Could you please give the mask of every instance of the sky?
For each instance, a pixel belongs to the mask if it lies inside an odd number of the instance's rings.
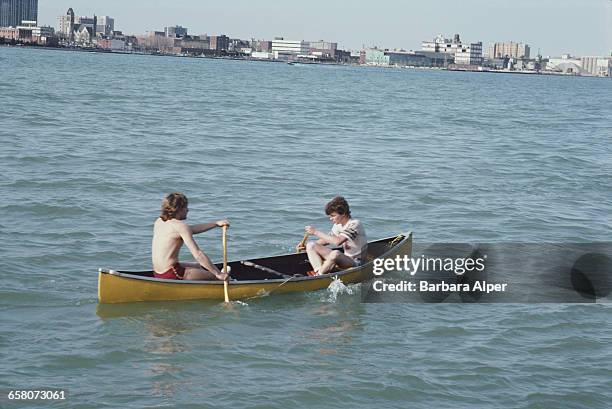
[[[57,26],[57,17],[72,7],[76,15],[107,15],[115,19],[115,29],[128,34],[143,34],[148,31],[162,31],[165,26],[180,25],[188,28],[190,34],[225,34],[232,38],[272,40],[275,36],[293,40],[324,40],[337,42],[339,48],[352,49],[374,46],[392,49],[420,50],[422,41],[432,39],[440,33],[449,39],[457,32],[464,42],[483,42],[485,49],[490,43],[510,41],[528,43],[534,57],[540,49],[543,56],[557,56],[567,53],[578,56],[594,55],[609,56],[612,51],[612,0],[403,0],[350,1],[346,0],[310,0],[304,1],[254,0],[211,1],[201,0],[107,0],[98,2],[90,0],[39,0],[39,24]]]

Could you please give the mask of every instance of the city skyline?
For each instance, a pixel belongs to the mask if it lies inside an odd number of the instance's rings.
[[[465,41],[483,41],[486,47],[493,42],[514,41],[531,45],[534,56],[540,49],[543,55],[560,55],[566,53],[578,55],[609,55],[612,50],[612,0],[543,0],[536,3],[522,0],[509,3],[499,0],[467,0],[459,4],[450,0],[440,0],[434,4],[401,5],[385,0],[355,8],[348,1],[340,0],[330,4],[319,0],[313,0],[307,3],[285,4],[283,8],[269,0],[263,0],[255,4],[242,0],[234,1],[231,10],[218,3],[203,4],[193,0],[183,1],[179,4],[155,2],[153,10],[150,2],[135,0],[128,3],[108,0],[97,5],[83,0],[51,0],[39,3],[39,24],[57,26],[57,18],[71,6],[77,15],[107,15],[116,19],[116,29],[131,34],[139,34],[147,31],[162,30],[165,26],[180,25],[188,28],[190,34],[225,34],[233,37],[247,39],[254,38],[270,40],[277,36],[293,39],[316,40],[323,39],[338,42],[340,48],[351,49],[374,46],[420,50],[421,41],[430,39],[439,34],[449,37],[458,32]]]

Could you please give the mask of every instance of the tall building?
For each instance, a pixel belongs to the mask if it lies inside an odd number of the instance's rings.
[[[217,36],[210,36],[210,41],[209,45],[211,50],[222,51],[227,51],[229,48],[230,38],[225,35],[221,35]]]
[[[169,27],[165,27],[165,33],[166,37],[177,38],[181,38],[187,36],[188,32],[187,28],[180,26],[176,25],[176,26]]]
[[[114,28],[114,18],[112,18],[108,16],[97,16],[96,34],[97,32],[106,36],[110,36],[113,34]]]
[[[481,66],[483,62],[482,49],[482,42],[472,43],[468,46],[464,46],[455,52],[455,64],[460,65],[464,65]]]
[[[506,57],[517,59],[530,59],[530,47],[526,44],[522,43],[506,42],[497,42],[490,46],[487,54],[489,58],[494,59],[502,59]]]
[[[22,21],[38,21],[38,0],[0,0],[0,26],[5,27],[15,27],[21,25]]]
[[[75,21],[75,17],[73,9],[69,8],[65,15],[58,17],[59,24],[59,28],[58,33],[59,31],[60,36],[70,41],[72,40],[72,36],[74,28]]]

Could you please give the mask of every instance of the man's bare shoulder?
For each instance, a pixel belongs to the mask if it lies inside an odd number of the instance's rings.
[[[160,217],[155,222],[155,228],[160,229],[166,229],[179,231],[189,230],[189,226],[184,221],[175,219],[171,219],[164,222]]]

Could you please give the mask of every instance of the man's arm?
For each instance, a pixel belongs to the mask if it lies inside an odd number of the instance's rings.
[[[192,225],[190,227],[192,234],[197,234],[205,232],[210,230],[216,227],[221,227],[225,225],[230,226],[229,221],[225,220],[220,220],[218,221],[209,223]]]
[[[212,262],[208,256],[200,249],[198,245],[193,238],[193,235],[190,226],[184,223],[177,223],[177,230],[183,240],[184,243],[198,263],[204,268],[213,273],[218,278],[223,274]]]
[[[326,244],[330,244],[334,246],[339,246],[343,244],[343,243],[349,239],[346,236],[342,235],[337,236],[333,236],[317,230],[311,226],[306,226],[306,232],[319,238],[316,243],[325,245]]]

